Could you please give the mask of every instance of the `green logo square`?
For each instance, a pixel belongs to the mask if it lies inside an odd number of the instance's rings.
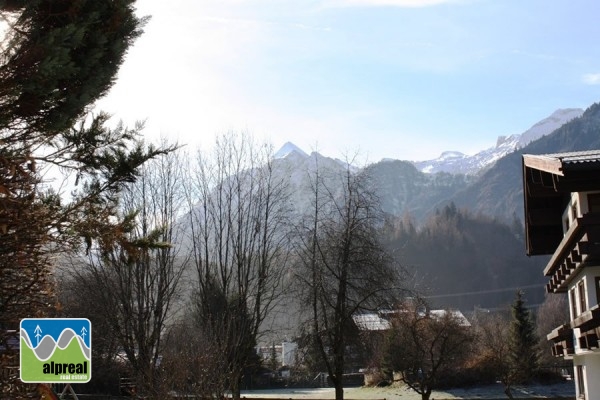
[[[91,323],[89,319],[79,318],[46,318],[38,319],[28,318],[20,321],[20,379],[26,383],[87,383],[91,378]]]

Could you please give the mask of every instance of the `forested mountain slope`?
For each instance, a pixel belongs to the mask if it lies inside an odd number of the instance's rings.
[[[455,202],[457,206],[469,209],[477,213],[482,213],[508,221],[515,215],[522,219],[523,215],[522,172],[521,158],[523,154],[544,154],[588,150],[600,148],[600,104],[594,104],[585,111],[583,115],[562,126],[553,133],[529,144],[523,148],[502,158],[491,168],[484,173],[474,182],[466,188],[459,191],[447,200]]]
[[[516,290],[524,289],[530,305],[543,302],[545,277],[542,272],[548,257],[527,258],[523,249],[522,224],[516,220],[510,226],[488,217],[474,214],[466,210],[459,210],[452,204],[432,214],[422,227],[416,228],[408,218],[396,219],[388,227],[388,246],[411,275],[416,289],[429,297],[433,306],[458,308],[468,311],[477,306],[487,308],[501,307],[510,303]]]

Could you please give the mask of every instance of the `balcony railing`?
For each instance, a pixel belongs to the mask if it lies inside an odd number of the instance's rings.
[[[553,356],[558,357],[570,356],[574,354],[574,343],[573,330],[569,324],[564,324],[554,329],[551,333],[547,335],[547,339],[552,342],[553,342],[552,351]]]
[[[581,331],[578,339],[580,348],[591,350],[599,348],[600,322],[600,306],[598,305],[584,312],[572,321],[570,325],[573,330],[577,328]]]
[[[570,278],[576,274],[581,268],[590,263],[600,261],[600,213],[588,213],[580,217],[575,219],[544,270],[544,274],[551,278],[546,287],[548,293],[566,292]]]

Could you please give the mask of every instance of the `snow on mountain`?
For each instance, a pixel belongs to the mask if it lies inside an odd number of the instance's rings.
[[[500,136],[494,146],[481,151],[473,155],[467,155],[458,151],[445,151],[437,159],[413,162],[416,168],[422,172],[427,173],[445,172],[455,174],[475,175],[484,169],[493,165],[497,160],[514,151],[525,146],[531,142],[551,133],[566,123],[582,115],[583,110],[576,108],[558,109],[548,117],[538,122],[521,134],[515,134],[508,136]],[[286,142],[274,155],[274,159],[285,160],[290,166],[306,168],[310,163],[307,159],[314,158],[315,154],[309,155],[297,146],[290,142]],[[328,164],[334,161],[338,163],[338,167],[347,167],[346,162],[318,155]],[[381,161],[394,161],[391,159],[385,159]],[[352,167],[355,171],[359,168]]]
[[[315,151],[308,155],[290,142],[275,154],[287,154],[282,157],[274,157],[274,172],[277,179],[281,179],[287,184],[290,195],[291,207],[291,212],[298,215],[303,215],[310,209],[313,199],[312,187],[314,184],[315,175],[318,170],[320,178],[326,186],[335,192],[337,191],[341,181],[339,179],[343,174],[348,166],[336,159],[324,156]],[[287,147],[294,150],[286,153],[283,149]]]
[[[306,153],[294,144],[290,142],[286,142],[274,155],[274,158],[277,159],[285,158],[291,154],[295,153],[303,158],[308,157],[308,154]]]
[[[500,158],[518,149],[523,147],[531,142],[551,133],[569,121],[582,115],[583,109],[559,109],[548,117],[540,121],[521,134],[515,134],[508,136],[502,136],[498,137],[496,145],[487,149],[481,151],[471,156],[459,152],[453,151],[443,152],[440,157],[432,160],[422,161],[412,162],[419,170],[425,173],[447,172],[454,174],[463,174],[472,175],[476,174],[483,169],[492,165]]]
[[[440,157],[440,159],[441,159],[449,161],[459,159],[466,157],[464,153],[456,151],[444,151]]]
[[[584,111],[581,109],[560,109],[554,112],[553,114],[537,123],[521,135],[519,141],[519,148],[524,146],[535,140],[552,132],[571,120],[581,116]]]

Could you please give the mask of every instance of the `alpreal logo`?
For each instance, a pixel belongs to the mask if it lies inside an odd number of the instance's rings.
[[[21,320],[20,329],[20,379],[26,383],[87,383],[91,378],[91,323],[88,319],[80,318],[55,318],[37,319],[29,318]]]

